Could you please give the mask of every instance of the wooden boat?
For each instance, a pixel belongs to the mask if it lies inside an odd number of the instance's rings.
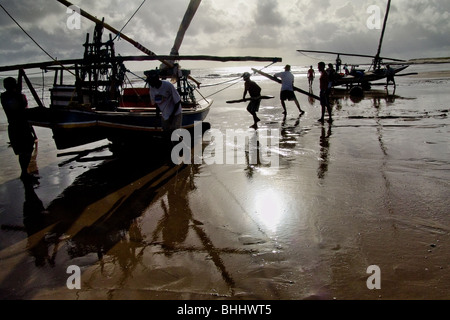
[[[96,23],[92,39],[87,35],[82,59],[65,60],[0,67],[0,72],[4,71],[19,70],[20,87],[24,78],[39,107],[27,109],[28,121],[34,126],[48,127],[52,129],[56,147],[61,150],[109,138],[113,143],[142,145],[147,141],[161,138],[165,136],[161,126],[161,120],[156,107],[150,100],[150,90],[146,85],[139,87],[127,86],[125,61],[138,61],[159,60],[162,64],[158,70],[161,80],[172,80],[180,95],[182,108],[182,128],[192,130],[197,122],[201,122],[203,132],[210,127],[205,121],[213,101],[205,98],[198,99],[194,93],[200,83],[190,75],[190,70],[179,69],[178,60],[245,61],[264,61],[279,62],[281,58],[244,57],[179,56],[178,51],[185,32],[196,10],[200,4],[201,0],[191,0],[181,24],[173,47],[169,56],[159,56],[101,20],[80,9],[80,14]],[[45,108],[23,70],[28,68],[40,68],[55,74],[52,88],[50,90],[50,106]],[[102,41],[104,28],[134,45],[138,49],[146,54],[145,56],[116,56],[114,42],[110,33],[108,41]],[[73,7],[71,3],[65,0],[56,0],[68,7]]]
[[[364,87],[369,88],[370,83],[375,81],[385,79],[386,77],[386,68],[381,68],[374,70],[354,70],[349,72],[349,74],[341,73],[337,73],[334,82],[334,86],[348,86],[359,85]],[[392,67],[392,71],[394,75],[402,71],[408,67],[407,65],[402,65],[397,67]]]
[[[337,55],[336,60],[336,75],[334,79],[333,86],[344,86],[348,87],[358,86],[365,90],[370,89],[373,81],[381,80],[387,78],[387,65],[391,65],[391,71],[395,76],[409,66],[405,64],[399,65],[400,63],[404,63],[407,61],[401,59],[389,58],[380,56],[381,52],[381,48],[385,31],[390,8],[391,0],[388,0],[384,21],[377,52],[374,56],[362,54],[346,53],[329,51],[307,50],[296,50],[301,53],[316,53]],[[368,70],[362,69],[357,66],[350,66],[352,70],[348,70],[348,73],[341,70],[342,64],[341,56],[346,56],[370,58],[372,59],[371,65]],[[383,60],[393,61],[389,63],[383,63]]]

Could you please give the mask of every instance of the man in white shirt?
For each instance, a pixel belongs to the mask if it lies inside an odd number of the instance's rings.
[[[294,101],[301,115],[305,113],[301,108],[299,103],[295,95],[294,90],[294,76],[291,72],[291,66],[286,64],[284,72],[275,73],[274,77],[280,78],[282,82],[281,90],[280,94],[280,98],[283,109],[284,109],[283,114],[287,113],[285,102],[285,100]]]
[[[160,80],[157,70],[152,70],[145,73],[147,76],[147,81],[150,86],[150,96],[152,104],[157,104],[157,114],[161,111],[162,121],[162,129],[168,133],[181,127],[182,119],[182,114],[181,99],[179,94],[173,84],[165,80]]]

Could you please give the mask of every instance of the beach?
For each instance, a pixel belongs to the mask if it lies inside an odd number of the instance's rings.
[[[416,64],[406,69],[417,74],[396,78],[397,87],[385,89],[382,81],[363,97],[352,97],[338,89],[333,94],[333,123],[319,123],[320,103],[297,91],[296,95],[305,113],[300,117],[294,102],[287,102],[287,115],[283,116],[279,97],[280,85],[257,75],[251,77],[261,86],[263,95],[273,95],[273,99],[262,100],[258,115],[261,119],[258,130],[251,129],[252,119],[244,103],[229,104],[225,101],[243,98],[243,80],[218,93],[216,87],[205,87],[201,93],[214,101],[207,119],[216,133],[245,132],[250,141],[257,142],[250,147],[228,140],[212,139],[214,131],[207,133],[199,145],[203,161],[175,165],[161,150],[143,147],[144,151],[118,156],[111,152],[109,140],[67,150],[56,150],[50,129],[36,127],[38,142],[30,170],[40,177],[39,184],[31,186],[22,184],[17,158],[8,146],[7,124],[2,110],[0,128],[0,152],[2,168],[0,178],[0,298],[28,300],[318,300],[446,300],[450,298],[450,179],[449,64],[430,65]],[[304,67],[292,65],[297,87],[308,88]],[[203,72],[207,83],[219,82],[224,68]],[[80,271],[79,287],[70,287],[71,266]],[[312,92],[318,95],[318,75],[317,71]],[[278,64],[269,72],[281,71],[284,65]],[[223,153],[223,164],[213,160]],[[251,67],[241,67],[238,72],[251,71]],[[233,151],[244,156],[234,158]]]

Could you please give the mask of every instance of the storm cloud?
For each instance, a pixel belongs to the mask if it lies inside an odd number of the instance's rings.
[[[265,55],[278,56],[291,63],[298,63],[307,57],[297,53],[296,49],[320,50],[375,54],[378,46],[381,30],[368,28],[367,22],[370,17],[369,6],[380,7],[380,19],[384,18],[387,0],[361,0],[356,1],[340,0],[228,0],[224,1],[203,1],[193,20],[180,49],[180,54],[236,55]],[[450,56],[450,44],[447,37],[450,32],[450,1],[393,0],[382,49],[382,55],[405,59],[427,56]],[[80,30],[70,30],[67,26],[67,20],[71,14],[67,12],[67,8],[55,0],[18,0],[4,2],[3,6],[32,37],[55,58],[64,59],[81,57],[86,33],[92,33],[95,24],[85,18],[81,18]],[[158,54],[169,54],[180,23],[188,4],[189,0],[147,0],[122,32]],[[5,65],[38,61],[47,61],[48,57],[20,29],[4,11],[0,9],[0,64]],[[106,22],[117,29],[121,29],[141,4],[143,0],[90,1],[84,0],[73,0],[73,3],[100,19],[104,17]],[[137,55],[142,54],[126,41],[120,40],[116,43],[117,51],[123,55]]]

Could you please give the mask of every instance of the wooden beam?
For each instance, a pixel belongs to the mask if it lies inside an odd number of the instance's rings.
[[[164,59],[173,60],[183,60],[202,61],[200,60],[208,61],[229,62],[244,61],[267,62],[280,62],[283,60],[278,57],[267,57],[245,56],[226,56],[222,57],[218,56],[198,55],[185,55],[181,56],[169,55],[159,55],[151,56],[146,55],[142,56],[118,56],[115,58],[119,61],[151,61]],[[10,71],[24,69],[40,68],[43,69],[55,67],[61,67],[61,65],[69,65],[82,64],[84,60],[82,59],[69,59],[67,60],[62,60],[42,62],[4,66],[0,66],[0,72]]]
[[[281,79],[280,79],[268,74],[256,69],[252,68],[253,71],[270,79],[281,84],[282,83]],[[320,100],[320,97],[308,92],[294,86],[294,91],[295,91],[299,92],[308,96],[317,99],[315,100]]]

